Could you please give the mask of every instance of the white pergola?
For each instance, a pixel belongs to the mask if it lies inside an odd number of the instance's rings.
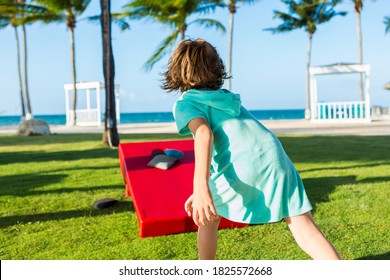
[[[310,67],[309,71],[310,77],[311,121],[316,122],[371,122],[370,97],[370,82],[369,78],[371,66],[367,64],[335,64],[331,65]],[[364,73],[365,82],[364,101],[334,102],[318,102],[317,97],[317,81],[316,79],[317,75],[334,74],[339,74],[341,73]]]
[[[86,95],[86,108],[80,109],[76,109],[76,125],[83,126],[101,126],[102,122],[102,116],[101,91],[105,89],[105,84],[95,81],[91,82],[82,82],[76,83],[77,94],[79,95],[85,93]],[[73,84],[64,84],[65,95],[66,113],[66,125],[73,125],[74,112],[70,105],[72,101],[70,99],[70,93],[73,92]],[[119,124],[120,119],[119,92],[119,85],[115,85],[116,107],[116,117]],[[92,108],[91,103],[91,94],[95,94],[96,98],[96,107]]]

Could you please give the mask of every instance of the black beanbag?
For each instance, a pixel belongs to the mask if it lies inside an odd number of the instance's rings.
[[[105,198],[97,200],[93,203],[93,207],[101,209],[109,207],[113,205],[118,202],[117,200],[109,198]]]

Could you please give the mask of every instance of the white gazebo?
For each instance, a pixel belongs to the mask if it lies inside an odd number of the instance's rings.
[[[336,122],[371,122],[370,97],[370,83],[369,76],[371,67],[367,64],[334,64],[332,65],[310,67],[309,71],[310,77],[311,121],[316,122],[323,122],[327,123]],[[364,101],[332,102],[318,102],[317,97],[317,84],[316,75],[334,74],[339,74],[341,73],[364,73],[365,82]]]
[[[104,105],[102,106],[102,99],[106,99],[101,97],[101,93],[105,88],[105,84],[95,81],[92,82],[82,82],[76,83],[76,87],[78,96],[79,98],[82,94],[86,94],[86,108],[76,109],[76,125],[83,126],[101,126],[102,122],[102,107],[104,108]],[[71,108],[72,100],[70,100],[71,92],[73,93],[73,84],[64,84],[65,95],[66,113],[66,125],[73,125],[74,113],[73,108]],[[120,119],[119,92],[119,85],[115,85],[116,107],[116,117],[119,124]],[[95,103],[90,99],[95,96]]]

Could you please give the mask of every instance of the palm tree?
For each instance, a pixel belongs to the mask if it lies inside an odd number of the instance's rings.
[[[102,44],[103,42],[103,69],[105,82],[106,104],[106,109],[104,127],[103,139],[103,143],[112,147],[117,147],[119,144],[119,137],[117,129],[116,113],[115,100],[115,86],[114,82],[115,70],[111,39],[111,12],[110,10],[111,4],[110,0],[100,0],[101,12]]]
[[[151,70],[155,63],[161,59],[170,51],[172,46],[176,43],[178,39],[184,40],[188,27],[193,24],[197,24],[206,28],[212,27],[225,33],[225,27],[218,21],[208,18],[198,18],[189,22],[187,21],[189,16],[195,14],[205,14],[216,9],[217,6],[222,4],[220,0],[212,0],[208,1],[202,0],[184,0],[180,1],[174,0],[136,0],[124,6],[126,11],[122,13],[122,16],[131,19],[151,19],[161,23],[167,25],[172,29],[172,33],[166,38],[162,42],[155,53],[152,56],[146,63],[145,66],[147,70]]]
[[[5,27],[10,24],[14,29],[16,42],[17,56],[17,63],[19,86],[19,92],[21,101],[22,115],[22,119],[31,120],[33,116],[31,108],[31,104],[29,96],[28,78],[27,39],[25,24],[26,25],[40,20],[45,21],[48,11],[42,7],[25,3],[25,0],[3,0],[0,4],[0,27]],[[18,29],[20,25],[22,28],[24,63],[24,91],[23,93],[22,75],[21,70],[20,47]]]
[[[237,5],[238,3],[247,4],[251,4],[257,1],[258,0],[229,0],[228,8],[229,10],[230,15],[229,28],[229,40],[228,59],[228,63],[227,68],[228,76],[231,77],[232,73],[232,59],[233,39],[233,38],[234,16],[237,11]],[[228,79],[228,89],[231,90],[232,84],[232,78]]]
[[[23,44],[24,64],[24,85],[25,101],[25,105],[27,110],[25,118],[27,120],[29,120],[33,118],[30,100],[29,96],[28,77],[28,68],[27,61],[28,63],[27,52],[27,41],[26,28],[25,26],[27,22],[22,20],[21,23],[22,32],[23,40]],[[15,0],[14,2],[18,4],[25,4],[25,0]],[[22,8],[22,12],[20,14],[22,19],[26,16]],[[18,36],[18,34],[15,35]]]
[[[25,119],[26,114],[25,111],[25,107],[23,93],[22,75],[21,70],[20,51],[20,47],[18,31],[16,23],[12,19],[12,17],[8,12],[7,15],[3,12],[5,11],[1,11],[3,7],[0,7],[0,29],[2,29],[6,27],[11,24],[14,29],[15,37],[16,41],[17,61],[18,80],[19,82],[19,94],[21,102],[21,120]]]
[[[66,25],[70,32],[71,58],[72,71],[73,89],[74,92],[72,105],[73,111],[73,125],[76,125],[77,118],[76,111],[77,105],[76,70],[75,44],[75,40],[74,33],[78,17],[82,15],[88,6],[91,0],[64,0],[60,1],[56,0],[34,0],[37,2],[42,4],[52,11],[57,16],[52,18],[52,21],[63,22],[65,21]]]
[[[305,119],[311,119],[310,104],[310,93],[309,74],[309,70],[311,63],[311,58],[312,42],[313,36],[317,29],[317,25],[327,22],[335,16],[340,15],[344,16],[347,12],[335,12],[334,7],[340,1],[334,0],[330,1],[322,0],[280,0],[288,6],[288,13],[278,11],[274,11],[274,18],[278,18],[284,22],[275,28],[264,29],[273,33],[283,33],[298,29],[304,29],[308,35],[309,39],[307,55],[306,80],[306,100]]]
[[[390,16],[384,18],[384,22],[386,26],[385,32],[387,33],[390,32]]]
[[[353,2],[356,15],[356,24],[358,41],[359,51],[359,63],[362,64],[363,62],[363,55],[362,36],[361,17],[361,13],[363,6],[363,0],[350,0]],[[360,73],[360,84],[359,82],[360,88],[360,97],[363,102],[364,100],[363,80],[363,73]]]

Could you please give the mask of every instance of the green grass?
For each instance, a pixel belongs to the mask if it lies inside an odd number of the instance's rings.
[[[22,137],[7,135],[0,136],[0,259],[193,259],[197,259],[196,232],[139,239],[137,221],[131,199],[124,197],[124,189],[116,150],[108,149],[101,144],[101,135],[80,135],[55,135],[44,137]],[[315,221],[339,251],[343,259],[390,259],[390,136],[280,136],[281,142],[303,178],[308,195],[314,207],[313,213]],[[238,229],[220,230],[219,237],[218,259],[308,259],[294,241],[285,223],[281,222]],[[168,139],[180,139],[177,135],[121,135],[122,142]],[[103,197],[114,197],[120,202],[109,209],[97,210],[92,208],[92,202]]]

